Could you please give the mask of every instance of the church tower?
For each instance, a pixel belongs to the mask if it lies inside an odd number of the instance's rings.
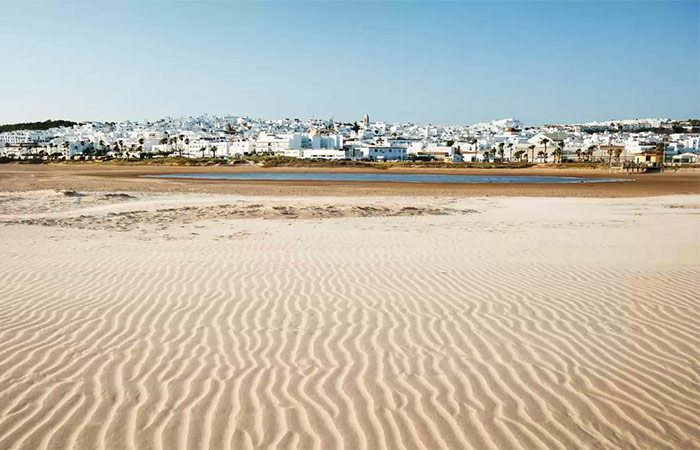
[[[364,116],[363,123],[365,128],[367,128],[369,125],[369,118],[368,114],[365,114]]]

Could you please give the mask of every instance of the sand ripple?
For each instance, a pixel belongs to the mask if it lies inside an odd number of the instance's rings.
[[[455,210],[479,209],[483,214],[404,217],[331,217],[304,221],[262,220],[233,221],[204,214],[178,233],[195,238],[143,241],[135,228],[118,234],[103,230],[7,225],[0,229],[0,449],[251,449],[256,448],[339,449],[448,449],[697,448],[700,444],[700,319],[697,290],[700,277],[698,237],[690,232],[697,223],[693,210],[646,203],[645,215],[632,214],[627,204],[566,200],[554,209],[543,200],[510,199],[492,203],[454,204]],[[158,229],[157,211],[148,211],[139,221],[141,228]],[[649,240],[667,227],[680,231],[660,242]]]

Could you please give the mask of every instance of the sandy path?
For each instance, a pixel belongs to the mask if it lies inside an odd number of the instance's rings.
[[[692,448],[700,446],[700,320],[697,291],[700,274],[700,197],[682,196],[651,199],[426,199],[416,207],[442,209],[439,215],[389,216],[417,202],[394,198],[249,198],[218,196],[107,198],[64,198],[50,193],[18,194],[0,207],[0,221],[47,216],[71,220],[80,215],[89,217],[64,227],[0,223],[0,449],[185,449],[308,448],[383,449]],[[262,205],[259,215],[236,216],[189,209],[193,203]],[[274,213],[284,201],[299,212],[334,206],[340,216],[297,219]],[[103,215],[148,210],[123,216],[121,231],[103,228]],[[387,209],[358,218],[352,211],[369,206]],[[164,222],[156,219],[163,206],[177,211]]]

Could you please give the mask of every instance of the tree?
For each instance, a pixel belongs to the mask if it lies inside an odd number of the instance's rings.
[[[176,137],[170,138],[171,152],[177,149],[181,157],[181,149],[179,145],[178,144],[178,138]]]
[[[74,122],[63,120],[47,120],[43,122],[33,122],[10,124],[0,125],[0,133],[13,131],[24,130],[47,130],[52,128],[63,127],[71,127],[78,124]]]
[[[563,153],[562,149],[558,147],[553,151],[552,155],[555,163],[559,162],[560,164],[562,157]]]
[[[528,149],[531,151],[532,155],[531,161],[533,161],[533,163],[535,159],[535,155],[534,151],[536,147],[537,146],[533,144],[528,146]],[[529,160],[529,156],[528,154],[528,158]]]
[[[562,140],[557,142],[557,147],[553,153],[555,163],[556,162],[557,162],[561,163],[563,155],[563,151],[565,144]]]
[[[618,147],[619,148],[614,149],[615,159],[618,164],[620,161],[621,154],[623,153],[623,149]]]
[[[582,152],[580,148],[577,148],[575,152],[576,153],[578,162],[580,162],[581,158],[581,156]]]
[[[542,151],[538,151],[537,156],[538,159],[543,159],[545,157],[545,153]]]
[[[592,145],[587,148],[586,156],[587,154],[587,161],[592,161],[594,152],[597,146],[596,145]]]
[[[507,145],[509,152],[509,160],[512,159],[513,155],[513,143],[508,143]]]
[[[504,143],[502,142],[498,144],[498,152],[499,158],[502,162],[504,155]]]
[[[542,138],[539,142],[540,144],[544,145],[544,151],[543,151],[545,163],[548,154],[547,151],[547,145],[550,141],[551,140],[545,137],[546,138]]]
[[[216,158],[217,146],[211,144],[210,149],[213,158]]]
[[[359,124],[355,121],[352,127],[352,130],[357,134],[359,132],[360,128]]]
[[[474,154],[473,161],[476,161],[478,149],[478,141],[476,138],[472,138],[470,141],[470,143],[473,147]]]
[[[515,152],[513,156],[519,161],[521,161],[523,156],[525,152],[523,150],[519,150]]]
[[[200,150],[202,154],[202,158],[206,157],[205,156],[206,147],[202,146],[201,148],[200,146]]]

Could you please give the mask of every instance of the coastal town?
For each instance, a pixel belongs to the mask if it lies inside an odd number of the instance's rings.
[[[19,124],[10,131],[0,132],[0,158],[6,161],[19,160],[68,160],[139,159],[171,157],[236,160],[257,156],[277,156],[310,160],[417,161],[439,161],[451,163],[561,163],[582,162],[641,165],[651,167],[666,165],[694,164],[700,162],[700,120],[673,121],[669,119],[641,119],[583,123],[530,126],[511,118],[462,126],[457,126],[371,121],[368,115],[357,121],[345,122],[328,119],[294,119],[268,120],[239,116],[204,116],[178,119],[167,118],[156,121],[90,122],[78,123],[59,121],[60,126],[51,126],[52,122],[36,123],[45,126],[33,127],[29,124]]]

